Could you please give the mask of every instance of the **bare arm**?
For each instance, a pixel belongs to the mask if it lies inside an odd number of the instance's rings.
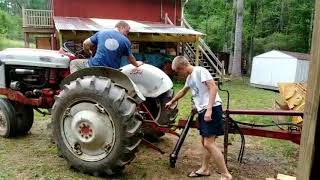
[[[179,90],[179,91],[174,97],[171,101],[173,103],[177,101],[181,98],[186,95],[186,94],[189,90],[191,88],[187,87],[182,88],[184,89]]]
[[[83,43],[83,50],[87,53],[91,53],[91,47],[95,46],[94,45],[91,41],[90,38],[87,38]]]
[[[209,100],[206,113],[205,116],[205,120],[211,121],[209,120],[211,120],[212,108],[214,104],[216,98],[217,90],[217,86],[216,86],[214,81],[213,80],[209,80],[205,82],[207,87],[208,87],[209,95]]]
[[[128,56],[128,59],[129,63],[130,63],[135,66],[138,67],[142,65],[144,63],[136,61],[136,59],[132,54]]]

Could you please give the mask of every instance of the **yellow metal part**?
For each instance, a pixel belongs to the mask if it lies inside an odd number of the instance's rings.
[[[304,112],[305,101],[306,91],[307,85],[304,83],[278,83],[279,90],[281,99],[284,104],[280,103],[283,105],[279,105],[282,109],[286,108],[292,110]],[[293,117],[292,120],[292,122],[297,124],[302,122],[304,120],[300,117]]]
[[[147,33],[136,33],[130,32],[128,38],[133,42],[178,42],[193,43],[197,43],[199,40],[201,36],[197,35],[191,35],[167,34]],[[59,34],[59,41],[61,37],[62,40],[84,40],[94,34],[96,32],[88,31],[60,31]]]

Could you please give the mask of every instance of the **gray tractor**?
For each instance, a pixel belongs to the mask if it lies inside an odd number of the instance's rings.
[[[176,106],[167,111],[163,106],[173,97],[172,82],[166,74],[156,67],[146,64],[138,68],[131,65],[126,65],[119,70],[102,67],[89,68],[70,74],[69,69],[69,63],[77,57],[70,52],[33,49],[15,48],[4,50],[0,52],[0,96],[0,136],[7,138],[25,134],[30,130],[34,120],[33,109],[43,113],[44,109],[48,109],[52,117],[53,137],[61,154],[72,167],[82,172],[98,175],[119,173],[133,160],[140,142],[145,139],[147,135],[157,139],[165,133],[164,129],[169,129],[177,114]]]

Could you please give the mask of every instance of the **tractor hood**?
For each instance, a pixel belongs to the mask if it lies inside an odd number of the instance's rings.
[[[11,65],[33,66],[39,67],[58,68],[68,68],[69,66],[69,61],[70,63],[69,57],[61,54],[57,51],[39,49],[23,48],[9,48],[2,51],[0,51],[0,64]]]

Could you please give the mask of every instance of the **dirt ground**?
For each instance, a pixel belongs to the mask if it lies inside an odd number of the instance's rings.
[[[77,172],[69,168],[65,160],[57,156],[57,150],[54,144],[50,143],[50,137],[46,127],[49,122],[48,118],[43,118],[47,120],[36,121],[33,126],[31,133],[26,136],[13,139],[6,139],[0,138],[0,179],[101,179],[105,178],[91,176]],[[232,135],[231,139],[232,145],[229,146],[228,166],[235,179],[264,179],[267,177],[275,177],[279,173],[291,175],[295,175],[298,153],[298,146],[289,143],[289,149],[281,150],[281,144],[285,143],[288,147],[288,142],[264,139],[265,138],[246,137],[246,147],[242,165],[237,162],[237,157],[240,145],[238,136]],[[167,153],[163,155],[142,145],[136,159],[129,165],[121,176],[113,177],[113,179],[186,179],[187,173],[198,168],[200,164],[201,154],[201,146],[199,142],[198,131],[192,130],[189,134],[182,149],[175,170],[169,167],[168,157],[175,145],[177,138],[171,135],[165,135],[157,145]],[[211,176],[203,179],[218,179],[217,170],[212,162]],[[219,144],[222,150],[222,142],[223,138],[219,138]]]

